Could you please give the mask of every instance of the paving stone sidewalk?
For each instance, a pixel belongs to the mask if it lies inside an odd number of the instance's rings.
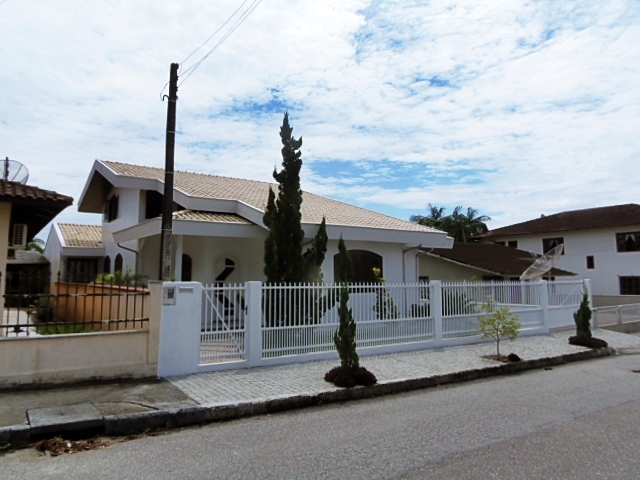
[[[324,403],[357,399],[537,368],[612,354],[612,349],[593,350],[568,344],[567,339],[573,332],[563,331],[549,335],[518,338],[515,342],[502,342],[501,353],[515,353],[524,361],[508,364],[482,358],[495,352],[495,344],[490,342],[463,346],[377,356],[361,357],[361,364],[377,376],[378,384],[367,388],[340,389],[324,381],[324,373],[339,364],[339,360],[323,361],[198,374],[164,379],[141,379],[129,382],[52,387],[45,390],[0,391],[0,446],[22,447],[38,436],[86,432],[121,435],[159,428],[178,427],[287,410]],[[621,353],[640,354],[640,337],[603,330],[594,330],[594,336],[606,340],[612,348]]]
[[[171,384],[200,404],[206,406],[225,405],[242,402],[254,402],[306,395],[311,396],[341,390],[323,380],[324,374],[339,364],[339,360],[331,360],[267,367],[222,371],[166,378]],[[361,365],[376,375],[380,384],[447,375],[461,372],[488,369],[505,365],[500,362],[484,359],[483,356],[495,353],[495,343],[486,343],[395,354],[361,357]],[[506,341],[501,342],[501,352],[506,353],[514,352],[524,361],[560,357],[589,350],[568,344],[567,339],[573,331],[562,331],[543,336],[521,337],[512,342]],[[640,349],[640,337],[603,330],[594,330],[594,336],[606,340],[613,349]]]

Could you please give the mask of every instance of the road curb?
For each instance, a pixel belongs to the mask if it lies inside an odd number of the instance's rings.
[[[422,378],[400,379],[376,384],[371,386],[348,389],[330,390],[317,393],[278,397],[246,402],[236,402],[206,406],[198,405],[118,415],[108,415],[103,417],[96,431],[111,436],[125,435],[163,428],[176,428],[279,412],[324,404],[369,398],[396,393],[467,381],[494,376],[512,374],[520,372],[613,355],[617,352],[611,347],[594,350],[587,350],[579,352],[512,363],[489,366],[481,368]],[[10,444],[11,448],[21,448],[27,446],[37,433],[37,429],[27,424],[21,424],[8,427],[0,427],[0,447]],[[69,428],[69,424],[60,424],[57,429],[55,424],[47,426],[47,434],[51,436],[62,434],[73,434],[74,430]]]

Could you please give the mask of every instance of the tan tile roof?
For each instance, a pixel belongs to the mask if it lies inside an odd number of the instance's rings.
[[[434,248],[425,251],[431,254],[466,265],[502,275],[518,277],[533,263],[538,256],[533,256],[530,252],[491,243],[466,243],[454,242],[452,249]],[[548,275],[555,276],[569,276],[575,274],[561,269],[553,268]]]
[[[200,221],[224,223],[232,223],[253,224],[241,216],[234,214],[213,212],[209,212],[186,210],[183,210],[173,213],[173,218],[176,220],[187,220]]]
[[[63,237],[64,244],[69,247],[97,248],[102,246],[102,227],[97,225],[89,225],[73,224],[59,223],[58,226]]]
[[[436,230],[427,227],[331,199],[303,191],[303,200],[301,211],[303,223],[319,224],[324,214],[327,225],[339,225],[423,232],[435,232]],[[236,200],[252,206],[257,209],[264,211],[267,202],[269,187],[273,188],[277,193],[277,185],[265,182],[210,175],[176,171],[174,177],[174,187],[190,196],[215,199]],[[164,182],[164,169],[103,161],[102,163],[119,175],[138,178],[154,179]]]
[[[593,208],[563,212],[516,224],[492,230],[484,234],[477,235],[476,238],[488,238],[501,236],[535,234],[591,229],[620,227],[640,225],[640,204],[625,204],[621,205]]]

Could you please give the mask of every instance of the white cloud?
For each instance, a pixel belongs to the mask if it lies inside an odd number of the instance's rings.
[[[493,217],[492,228],[567,209],[637,202],[639,139],[636,131],[640,108],[640,9],[635,1],[439,1],[262,1],[250,17],[179,88],[176,168],[271,181],[272,166],[280,164],[278,132],[284,108],[289,110],[295,135],[303,135],[303,188],[406,218],[411,214],[424,212],[426,204],[471,206]],[[10,0],[0,5],[0,42],[5,46],[0,80],[5,92],[0,98],[0,155],[21,160],[30,168],[32,184],[78,197],[94,158],[163,166],[166,105],[158,96],[168,77],[169,63],[183,60],[235,11],[242,1],[139,2]],[[345,175],[317,170],[326,159],[353,163]],[[65,221],[101,221],[69,211],[60,217]],[[184,64],[185,68],[207,51],[208,46]]]

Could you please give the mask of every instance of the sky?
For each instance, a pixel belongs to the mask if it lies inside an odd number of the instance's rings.
[[[474,0],[403,1],[399,0],[223,0],[158,1],[0,0],[0,157],[21,161],[30,170],[29,184],[79,198],[95,159],[164,167],[167,102],[160,99],[172,61],[181,65],[177,110],[175,169],[273,182],[272,170],[281,166],[279,129],[286,110],[296,137],[302,136],[302,189],[404,219],[426,213],[429,202],[450,214],[455,206],[472,207],[493,219],[486,224],[492,229],[567,210],[639,202],[640,168],[640,1]],[[55,219],[60,222],[100,224],[101,215],[78,213],[75,203]],[[226,36],[196,69],[191,68]],[[208,43],[190,55],[217,31]]]

